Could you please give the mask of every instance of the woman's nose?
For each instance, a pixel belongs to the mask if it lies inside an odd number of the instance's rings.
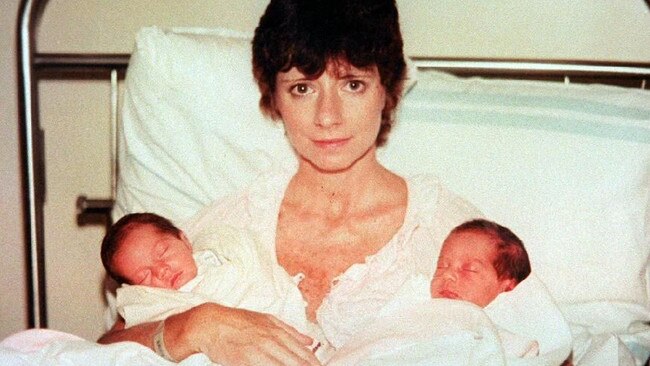
[[[319,127],[328,128],[341,123],[341,102],[340,97],[336,91],[324,89],[318,100],[316,123]]]

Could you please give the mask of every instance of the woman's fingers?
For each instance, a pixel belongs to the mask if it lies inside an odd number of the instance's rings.
[[[264,343],[259,346],[262,352],[271,364],[298,366],[299,365],[321,365],[314,355],[305,345],[296,342],[296,339],[291,335],[283,331],[278,334],[276,339]]]
[[[311,343],[311,339],[270,315],[239,309],[225,307],[215,304],[199,306],[201,313],[199,327],[194,330],[199,333],[202,340],[199,350],[207,355],[212,361],[225,365],[321,365],[307,347]]]
[[[310,337],[299,332],[294,328],[273,316],[270,316],[271,320],[277,325],[283,328],[286,332],[292,336],[299,342],[306,346],[310,346],[314,340]]]
[[[278,337],[276,340],[279,347],[275,347],[271,349],[271,354],[284,364],[309,365],[320,365],[320,362],[318,361],[309,347],[313,343],[313,339],[300,333],[292,327],[273,317],[270,320],[277,324],[282,331],[278,333]]]
[[[262,328],[263,332],[259,336],[257,343],[253,345],[250,355],[257,355],[256,360],[252,364],[258,364],[257,361],[261,361],[260,365],[270,364],[275,365],[320,365],[320,363],[308,347],[313,342],[311,338],[302,334],[287,324],[270,315],[253,313],[253,314],[264,319],[260,322],[265,324]]]

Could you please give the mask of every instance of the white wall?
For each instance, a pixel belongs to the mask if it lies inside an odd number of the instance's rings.
[[[413,55],[577,59],[650,61],[650,34],[647,30],[650,23],[650,14],[644,0],[500,0],[486,1],[464,0],[398,0],[407,53]],[[252,31],[268,0],[228,1],[201,0],[192,2],[137,0],[113,0],[109,2],[98,0],[86,0],[81,8],[75,0],[50,0],[39,38],[41,51],[109,51],[130,52],[132,45],[132,34],[143,25],[189,26],[193,25],[214,26],[218,25]]]
[[[486,1],[464,0],[398,0],[407,51],[410,55],[463,56],[478,57],[570,59],[603,60],[650,61],[650,13],[644,0],[498,0]]]
[[[470,0],[398,0],[400,8],[407,53],[413,55],[616,60],[650,62],[650,14],[643,0],[504,0],[485,2]],[[102,198],[109,193],[108,138],[108,113],[109,87],[107,82],[86,81],[80,82],[45,81],[40,83],[42,124],[46,134],[48,201],[45,208],[46,244],[50,326],[92,339],[102,332],[101,266],[98,255],[100,240],[103,234],[101,227],[77,227],[74,202],[79,193]],[[178,26],[222,26],[251,31],[268,0],[228,1],[199,0],[188,2],[172,0],[49,0],[38,34],[38,49],[42,52],[130,52],[136,30],[145,25]],[[19,160],[15,41],[15,28],[19,0],[0,1],[0,46],[3,51],[0,56],[0,150],[0,250],[0,338],[26,327],[24,251]]]

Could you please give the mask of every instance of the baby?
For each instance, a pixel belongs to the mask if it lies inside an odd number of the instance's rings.
[[[118,311],[124,317],[127,327],[143,322],[157,319],[147,319],[152,316],[162,319],[172,311],[173,304],[182,304],[185,308],[209,301],[227,306],[238,307],[279,315],[305,304],[292,278],[277,266],[271,253],[261,246],[253,233],[225,226],[215,225],[210,231],[197,234],[191,244],[184,233],[166,218],[152,213],[135,213],[124,216],[111,226],[102,242],[101,257],[107,273],[122,285],[117,292]],[[148,301],[154,302],[160,309],[156,310]]]
[[[430,290],[432,298],[444,298],[464,300],[475,304],[481,307],[485,307],[501,293],[512,290],[515,286],[528,277],[531,271],[528,255],[521,240],[509,229],[493,222],[482,219],[477,219],[461,224],[453,229],[443,243],[439,257],[436,270],[430,285]]]
[[[326,344],[319,332],[306,318],[304,310],[305,302],[294,280],[277,263],[273,254],[263,247],[252,233],[225,226],[216,226],[210,231],[197,235],[191,243],[183,232],[167,219],[152,213],[135,213],[124,216],[111,226],[102,242],[101,251],[102,262],[108,274],[123,286],[117,289],[116,306],[127,327],[146,322],[158,321],[203,303],[209,302],[271,314],[302,332],[315,338],[313,348],[318,358],[326,352]]]
[[[531,268],[527,252],[521,240],[509,229],[494,222],[483,219],[475,219],[459,225],[452,229],[443,243],[433,278],[430,284],[431,297],[463,300],[485,308],[495,300],[499,294],[513,290],[517,285],[528,277],[531,272]],[[523,338],[499,328],[499,335],[507,352],[522,357],[536,356],[539,352],[539,345],[537,341]]]
[[[329,361],[328,366],[356,364],[422,364],[435,365],[470,364],[516,364],[520,358],[536,358],[536,364],[559,364],[567,358],[571,345],[571,335],[568,325],[542,282],[532,273],[528,255],[522,241],[509,229],[488,220],[477,219],[460,224],[451,230],[443,242],[433,278],[423,274],[409,278],[395,296],[378,313],[375,319],[345,340],[343,345]]]

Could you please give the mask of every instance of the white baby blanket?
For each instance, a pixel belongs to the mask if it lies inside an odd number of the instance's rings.
[[[306,320],[304,300],[294,281],[264,250],[252,233],[230,227],[220,226],[198,236],[193,241],[194,257],[197,262],[198,272],[197,276],[179,291],[145,286],[123,286],[117,290],[117,309],[128,327],[142,323],[165,319],[169,316],[206,302],[214,302],[227,306],[241,308],[274,315],[306,334],[313,334],[313,325]]]
[[[501,294],[486,308],[482,309],[468,302],[444,299],[430,299],[428,295],[429,279],[422,277],[413,278],[404,285],[397,297],[384,308],[373,323],[363,328],[332,356],[327,365],[522,365],[559,365],[568,357],[571,349],[571,336],[569,327],[549,295],[547,288],[532,274],[511,292]]]

